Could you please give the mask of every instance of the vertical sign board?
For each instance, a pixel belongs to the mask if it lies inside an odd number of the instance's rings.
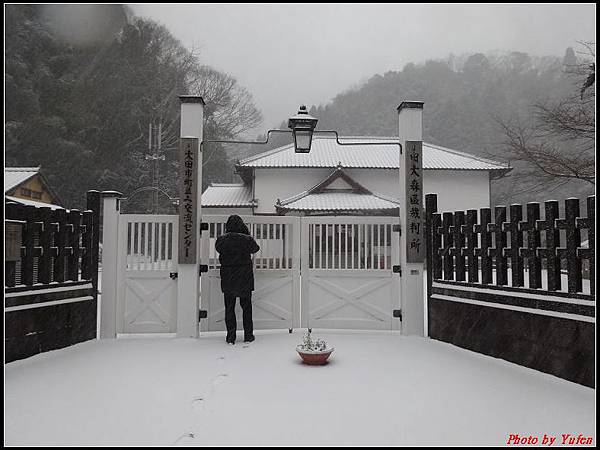
[[[180,138],[180,156],[179,161],[180,165],[179,188],[179,232],[178,255],[178,264],[195,264],[197,260],[197,210],[198,206],[197,201],[198,179],[198,138]]]
[[[406,249],[407,263],[424,263],[425,254],[424,216],[423,203],[422,141],[406,141],[405,172],[406,191],[405,205],[407,218],[406,241]]]

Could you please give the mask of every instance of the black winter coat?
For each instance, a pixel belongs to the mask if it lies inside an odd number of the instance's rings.
[[[254,289],[254,280],[253,267],[251,255],[259,251],[260,248],[252,236],[240,233],[232,232],[228,232],[218,237],[215,246],[216,250],[219,254],[221,282],[221,286],[222,292],[240,297],[249,296]]]

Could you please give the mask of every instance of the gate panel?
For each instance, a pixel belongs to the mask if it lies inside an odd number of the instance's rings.
[[[163,332],[172,333],[176,332],[177,281],[169,275],[176,272],[177,264],[178,215],[133,215],[120,215],[119,238],[118,298],[117,321],[117,333],[158,333]]]
[[[241,216],[260,247],[260,251],[253,256],[255,282],[255,290],[252,296],[254,329],[282,329],[299,327],[300,321],[300,297],[300,257],[299,253],[300,241],[299,218],[278,216]],[[220,331],[226,329],[224,319],[224,301],[220,285],[220,267],[215,245],[216,239],[225,232],[226,215],[203,215],[203,222],[208,223],[209,228],[202,236],[202,263],[208,265],[208,272],[201,276],[201,309],[207,310],[207,320],[201,321],[201,331]],[[236,307],[238,330],[243,329],[241,308],[238,301]]]
[[[392,226],[398,223],[398,219],[393,217],[351,217],[347,216],[331,217],[302,217],[302,326],[309,328],[326,328],[400,330],[400,321],[393,317],[393,311],[400,308],[400,277],[392,272],[393,266],[399,264],[399,234],[392,231]]]

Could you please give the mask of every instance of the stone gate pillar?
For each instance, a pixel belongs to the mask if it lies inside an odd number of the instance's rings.
[[[402,331],[403,335],[413,335],[424,336],[424,267],[426,239],[425,234],[425,215],[423,205],[422,124],[423,101],[403,101],[398,108],[399,130],[399,138],[403,150],[400,156],[400,223],[401,227],[400,246],[401,289]]]
[[[186,165],[180,164],[179,174],[180,196],[179,202],[180,216],[180,226],[178,238],[179,259],[178,263],[177,316],[177,337],[198,337],[199,311],[199,291],[200,240],[202,173],[202,148],[200,144],[203,138],[204,104],[202,97],[196,96],[180,96],[181,106],[181,126],[180,130],[181,144],[180,152],[192,149],[195,155],[189,158],[193,174],[185,177]],[[187,205],[195,214],[195,220],[188,220],[186,226],[191,229],[189,234],[182,233],[182,212]],[[181,247],[190,242],[190,235],[193,242],[194,249],[188,253],[194,253],[194,257],[182,259]],[[186,202],[185,192],[186,188],[190,188],[194,198],[190,201],[189,194]],[[183,184],[184,176],[186,180],[185,188]],[[183,187],[184,196],[180,193]]]

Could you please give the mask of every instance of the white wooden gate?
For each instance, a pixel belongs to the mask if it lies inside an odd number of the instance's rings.
[[[255,288],[252,298],[255,329],[316,328],[372,329],[381,330],[400,330],[401,321],[393,316],[395,310],[400,310],[400,276],[393,272],[393,266],[399,264],[399,234],[392,230],[399,218],[391,217],[322,216],[318,217],[262,216],[241,216],[262,249],[254,256]],[[226,215],[203,215],[203,222],[208,223],[208,230],[202,233],[202,264],[208,264],[208,271],[201,276],[201,309],[207,310],[207,319],[201,321],[201,331],[225,330],[223,293],[221,293],[218,254],[215,249],[216,238],[225,232]],[[238,302],[236,310],[238,329],[242,329],[241,317],[242,313]]]
[[[255,280],[255,289],[252,295],[253,311],[253,320],[255,329],[296,329],[300,324],[300,221],[299,217],[277,216],[241,216],[260,247],[260,251],[253,256]],[[215,250],[215,243],[218,236],[225,233],[225,225],[228,215],[203,215],[203,222],[208,224],[209,230],[202,233],[202,264],[208,265],[208,272],[202,274],[200,302],[201,308],[207,311],[207,319],[201,321],[201,331],[210,331],[225,330],[224,313],[224,301],[220,285],[220,268],[218,254]],[[238,301],[236,305],[236,315],[238,319],[238,329],[242,329],[242,312]]]
[[[398,217],[352,217],[348,216],[328,217],[302,217],[302,326],[308,328],[334,328],[357,329],[400,330],[401,321],[393,316],[395,310],[400,310],[400,276],[393,272],[393,266],[399,264],[399,234],[393,231],[393,225],[398,224]]]
[[[177,270],[178,215],[151,215],[125,214],[119,216],[119,247],[117,277],[117,333],[141,333],[176,332],[177,282],[173,275]]]

